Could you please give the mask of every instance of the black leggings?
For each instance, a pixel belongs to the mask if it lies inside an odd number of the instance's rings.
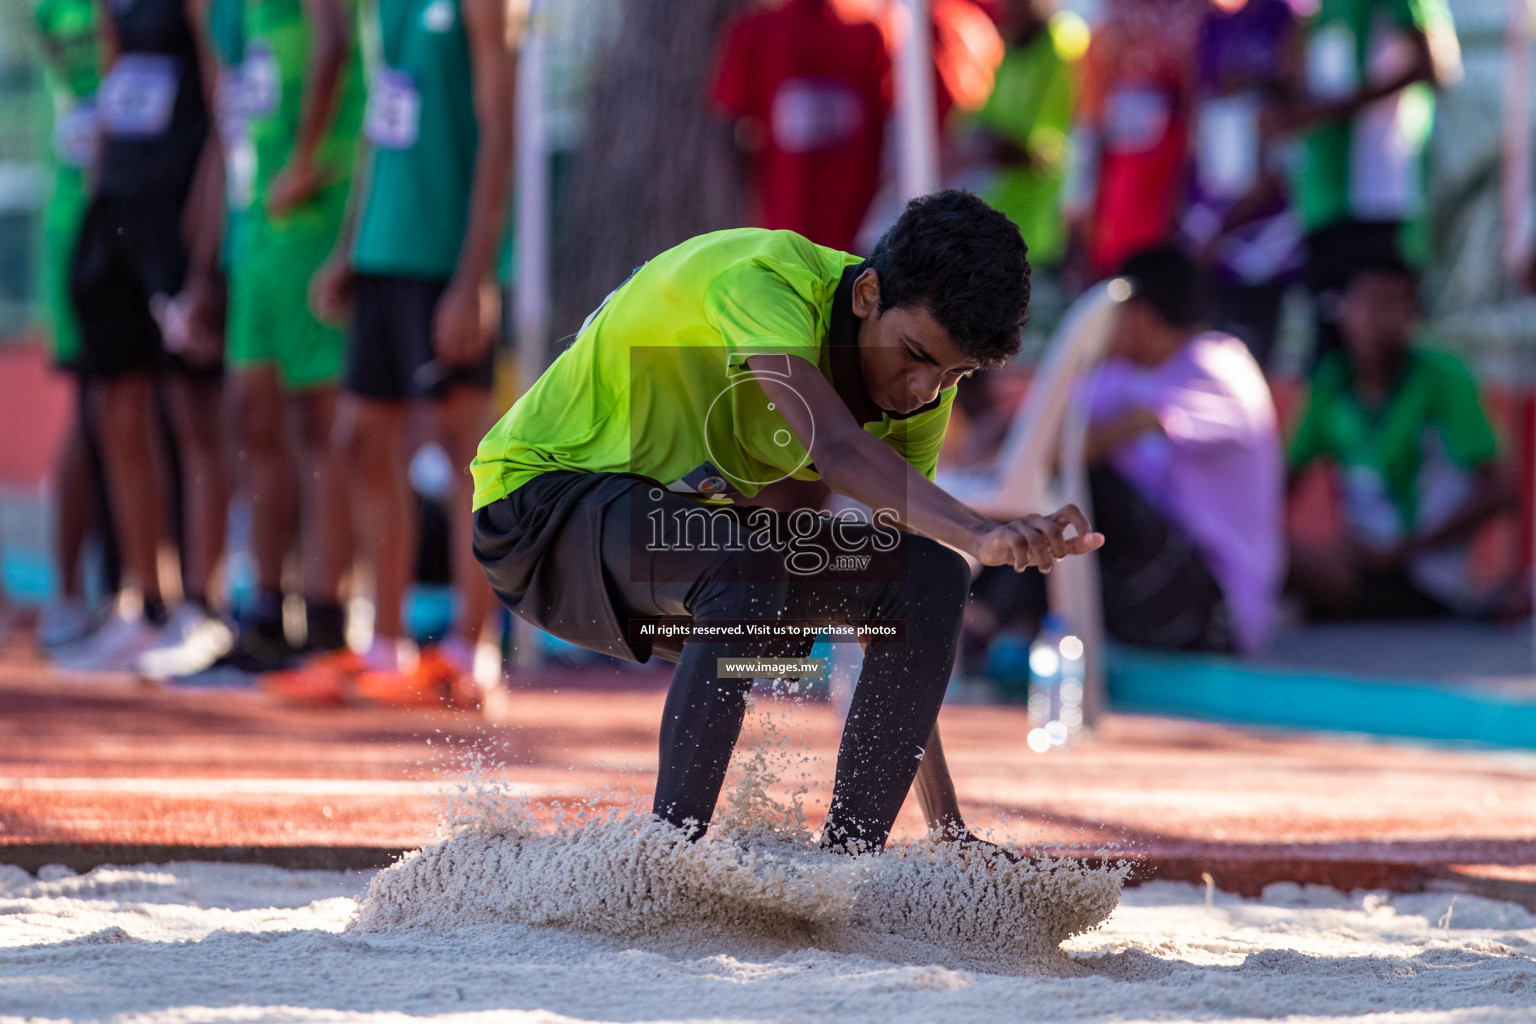
[[[807,575],[791,571],[785,550],[724,550],[739,545],[722,540],[714,550],[703,549],[703,528],[691,535],[696,547],[657,541],[654,523],[701,513],[693,502],[640,482],[604,509],[601,550],[604,574],[623,628],[629,619],[687,615],[697,622],[805,620],[825,625],[881,620],[904,621],[905,641],[871,639],[841,741],[823,844],[844,849],[877,849],[884,844],[914,778],[940,708],[952,668],[970,576],[965,560],[952,550],[924,537],[887,530],[882,538],[897,541],[891,552],[874,550],[875,528],[867,524],[834,524],[830,517],[802,511],[799,569],[820,560],[816,552],[869,554],[869,565],[857,571],[828,571]],[[682,649],[664,708],[654,813],[701,835],[711,819],[742,722],[751,680],[719,677],[716,659],[762,657],[781,652],[759,640],[689,641]],[[761,524],[740,510],[728,514],[746,539]]]

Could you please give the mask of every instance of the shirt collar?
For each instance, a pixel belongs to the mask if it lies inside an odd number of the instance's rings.
[[[854,283],[868,266],[867,262],[845,268],[834,296],[828,329],[828,350],[832,383],[839,396],[861,425],[880,422],[884,419],[903,420],[935,408],[942,402],[942,395],[911,413],[899,414],[883,410],[870,398],[864,385],[858,350],[858,335],[862,320],[853,311],[852,303]]]

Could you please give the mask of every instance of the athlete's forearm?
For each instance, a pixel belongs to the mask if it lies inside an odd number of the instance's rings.
[[[214,276],[218,267],[218,256],[222,246],[226,204],[225,198],[224,163],[222,148],[216,131],[211,131],[200,155],[183,223],[188,245],[188,279],[204,281]]]
[[[475,111],[478,130],[478,146],[473,170],[466,232],[456,267],[456,275],[460,280],[481,282],[493,275],[496,252],[504,233],[513,154],[513,106],[515,60],[504,0],[466,0],[463,7],[471,60]]]
[[[98,58],[98,67],[103,76],[110,71],[120,53],[120,45],[108,0],[95,0],[96,14],[96,29],[99,53]]]
[[[302,166],[312,166],[319,146],[333,123],[340,99],[340,85],[352,34],[345,7],[339,0],[304,0],[305,15],[309,23],[311,41],[292,162]]]
[[[226,207],[225,192],[225,170],[222,134],[217,125],[215,113],[215,124],[208,132],[199,156],[183,222],[189,255],[189,277],[195,280],[211,278],[217,272],[218,256],[222,243]],[[184,9],[190,27],[199,62],[198,87],[204,92],[205,110],[217,112],[218,70],[206,14],[206,3],[202,0],[187,0]]]
[[[903,527],[970,554],[977,554],[982,537],[1000,524],[960,502],[932,482],[883,441],[860,429],[832,440],[816,463],[823,479],[834,492],[851,497],[875,510],[890,509]]]

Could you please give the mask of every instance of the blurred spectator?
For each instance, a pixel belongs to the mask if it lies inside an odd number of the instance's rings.
[[[823,246],[850,250],[880,182],[880,158],[891,101],[891,64],[879,24],[859,12],[847,11],[834,0],[793,0],[775,8],[756,8],[737,16],[725,32],[714,79],[714,105],[736,122],[736,142],[751,158],[753,209],[749,220],[758,226],[792,230]]]
[[[1070,12],[1054,12],[1055,0],[1006,0],[1001,25],[1006,47],[990,96],[971,121],[977,126],[983,161],[993,168],[981,194],[989,203],[1006,214],[1019,227],[1029,247],[1031,264],[1037,269],[1053,267],[1064,253],[1066,240],[1061,198],[1069,152],[1069,135],[1076,98],[1076,65],[1088,48],[1089,33],[1085,21]]]
[[[472,484],[467,467],[486,428],[500,310],[497,283],[507,274],[507,229],[513,138],[514,49],[521,30],[505,0],[385,0],[369,7],[382,63],[372,73],[363,127],[368,163],[351,184],[356,217],[312,282],[316,311],[330,321],[352,321],[336,438],[347,467],[358,540],[374,568],[374,637],[361,657],[346,647],[265,680],[276,693],[332,701],[351,694],[404,704],[438,704],[446,692],[471,683],[476,644],[489,612],[492,594],[464,533],[452,544],[456,622],[441,643],[418,650],[405,641],[402,612],[417,536],[405,437],[412,407],[426,415],[456,470],[454,527],[468,530]]]
[[[1304,98],[1289,123],[1308,129],[1294,195],[1307,235],[1307,283],[1318,299],[1318,335],[1315,357],[1337,350],[1342,342],[1334,318],[1338,292],[1359,264],[1397,256],[1417,267],[1428,257],[1427,208],[1428,141],[1434,124],[1434,87],[1448,85],[1460,77],[1460,55],[1453,22],[1445,0],[1321,0],[1291,58],[1293,79],[1304,84]]]
[[[996,70],[1003,58],[1005,45],[992,19],[983,8],[971,0],[930,0],[929,7],[933,31],[932,54],[936,72],[935,83],[936,110],[941,136],[945,133],[954,111],[973,112],[981,108],[993,91]],[[897,34],[892,32],[892,46],[898,42]],[[899,4],[891,4],[893,9],[901,8]]]
[[[330,444],[345,346],[344,331],[316,319],[307,302],[308,283],[334,247],[345,211],[365,95],[355,4],[346,0],[253,0],[234,5],[240,16],[237,29],[214,22],[215,36],[238,34],[243,56],[235,125],[226,131],[226,163],[241,179],[228,194],[238,226],[226,252],[230,268],[228,345],[231,396],[252,508],[252,544],[258,587],[254,609],[239,631],[240,665],[253,671],[291,667],[295,659],[283,627],[283,567],[297,539],[302,555],[307,647],[327,652],[345,646],[345,619],[339,592],[351,551],[342,467]],[[179,667],[184,674],[208,667],[187,657]],[[229,52],[233,39],[217,47]]]
[[[736,122],[736,142],[751,159],[752,224],[769,228],[793,230],[825,246],[850,251],[878,186],[886,119],[891,107],[891,64],[880,26],[871,16],[836,0],[791,0],[778,7],[759,7],[741,14],[728,26],[719,53],[713,89],[715,107]]]
[[[1423,617],[1480,610],[1467,578],[1468,545],[1477,527],[1513,502],[1513,484],[1499,457],[1499,446],[1472,376],[1456,356],[1415,347],[1411,341],[1418,319],[1417,278],[1402,260],[1387,255],[1355,266],[1337,304],[1344,350],[1326,354],[1318,365],[1289,450],[1291,481],[1316,461],[1327,460],[1335,465],[1344,505],[1344,537],[1336,545],[1292,547],[1290,583],[1312,617],[1326,619]]]
[[[90,422],[88,381],[80,371],[79,330],[69,297],[69,277],[77,236],[89,197],[87,178],[96,165],[95,94],[99,81],[99,49],[97,43],[97,12],[92,0],[35,0],[33,11],[55,104],[52,184],[43,220],[43,285],[55,364],[76,378],[76,416],[56,466],[57,493],[54,537],[59,596],[42,611],[36,638],[43,648],[56,648],[83,638],[100,620],[88,603],[81,561],[88,534],[94,533],[102,545],[106,596],[115,595],[120,576],[98,445]]]
[[[1095,27],[1085,61],[1083,92],[1075,138],[1075,179],[1071,184],[1071,209],[1090,280],[1109,276],[1129,255],[1171,239],[1187,153],[1195,67],[1196,32],[1207,5],[1205,0],[1111,0],[1101,23]]]
[[[125,566],[144,597],[141,616],[116,616],[59,662],[72,669],[135,669],[146,650],[177,646],[197,633],[229,632],[209,604],[209,589],[223,545],[227,506],[227,485],[221,445],[219,339],[193,328],[186,317],[192,294],[212,284],[188,275],[189,248],[210,226],[198,219],[202,205],[190,200],[204,189],[218,187],[219,153],[209,142],[210,77],[183,0],[140,0],[130,5],[108,4],[99,23],[107,72],[98,91],[97,118],[102,140],[99,171],[75,251],[70,287],[81,334],[81,358],[98,410],[105,467]],[[155,390],[163,376],[182,472],[187,539],[182,567],[184,601],[171,618],[162,595],[157,567],[164,495],[155,452]]]
[[[1214,324],[1246,341],[1261,367],[1267,363],[1276,335],[1282,297],[1303,259],[1301,231],[1288,206],[1286,174],[1287,138],[1275,132],[1291,100],[1286,58],[1301,27],[1289,0],[1216,0],[1201,24],[1198,47],[1198,70],[1190,201],[1183,218],[1184,233],[1204,265],[1212,290]]]
[[[934,105],[939,138],[939,168],[942,179],[951,180],[960,164],[955,125],[961,116],[974,113],[983,106],[993,90],[995,72],[1003,58],[1005,46],[991,15],[973,0],[930,0],[931,52],[934,69]],[[904,209],[908,197],[901,194],[896,172],[904,128],[901,118],[895,118],[887,138],[883,160],[885,180],[857,236],[855,251],[868,252]],[[875,12],[884,31],[888,50],[895,57],[903,44],[907,7],[894,0],[839,0]]]
[[[1085,384],[1089,423],[1086,447],[1094,521],[1108,539],[1100,554],[1105,625],[1110,635],[1126,643],[1165,649],[1252,653],[1264,645],[1272,625],[1282,574],[1282,454],[1271,396],[1259,367],[1239,339],[1203,329],[1200,274],[1188,256],[1172,246],[1137,253],[1119,271],[1136,289],[1120,315],[1107,360]],[[979,578],[974,592],[983,611],[969,615],[972,650],[988,629],[1001,630],[1019,621],[1033,627],[1045,611],[1045,584],[1039,573],[988,569]]]

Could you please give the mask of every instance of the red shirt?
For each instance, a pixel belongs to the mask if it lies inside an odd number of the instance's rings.
[[[877,22],[826,0],[791,0],[780,7],[754,10],[739,16],[727,27],[719,54],[713,90],[714,104],[728,116],[753,122],[763,143],[754,155],[757,194],[752,219],[759,227],[793,230],[819,244],[850,251],[878,186],[885,124],[891,105],[891,65],[883,34]]]
[[[1116,0],[1104,22],[1096,28],[1087,56],[1081,105],[1085,121],[1098,130],[1101,148],[1097,189],[1087,243],[1090,268],[1100,276],[1111,274],[1132,254],[1168,240],[1172,235],[1188,144],[1190,111],[1195,75],[1195,46],[1199,15],[1205,10],[1203,0]]]

